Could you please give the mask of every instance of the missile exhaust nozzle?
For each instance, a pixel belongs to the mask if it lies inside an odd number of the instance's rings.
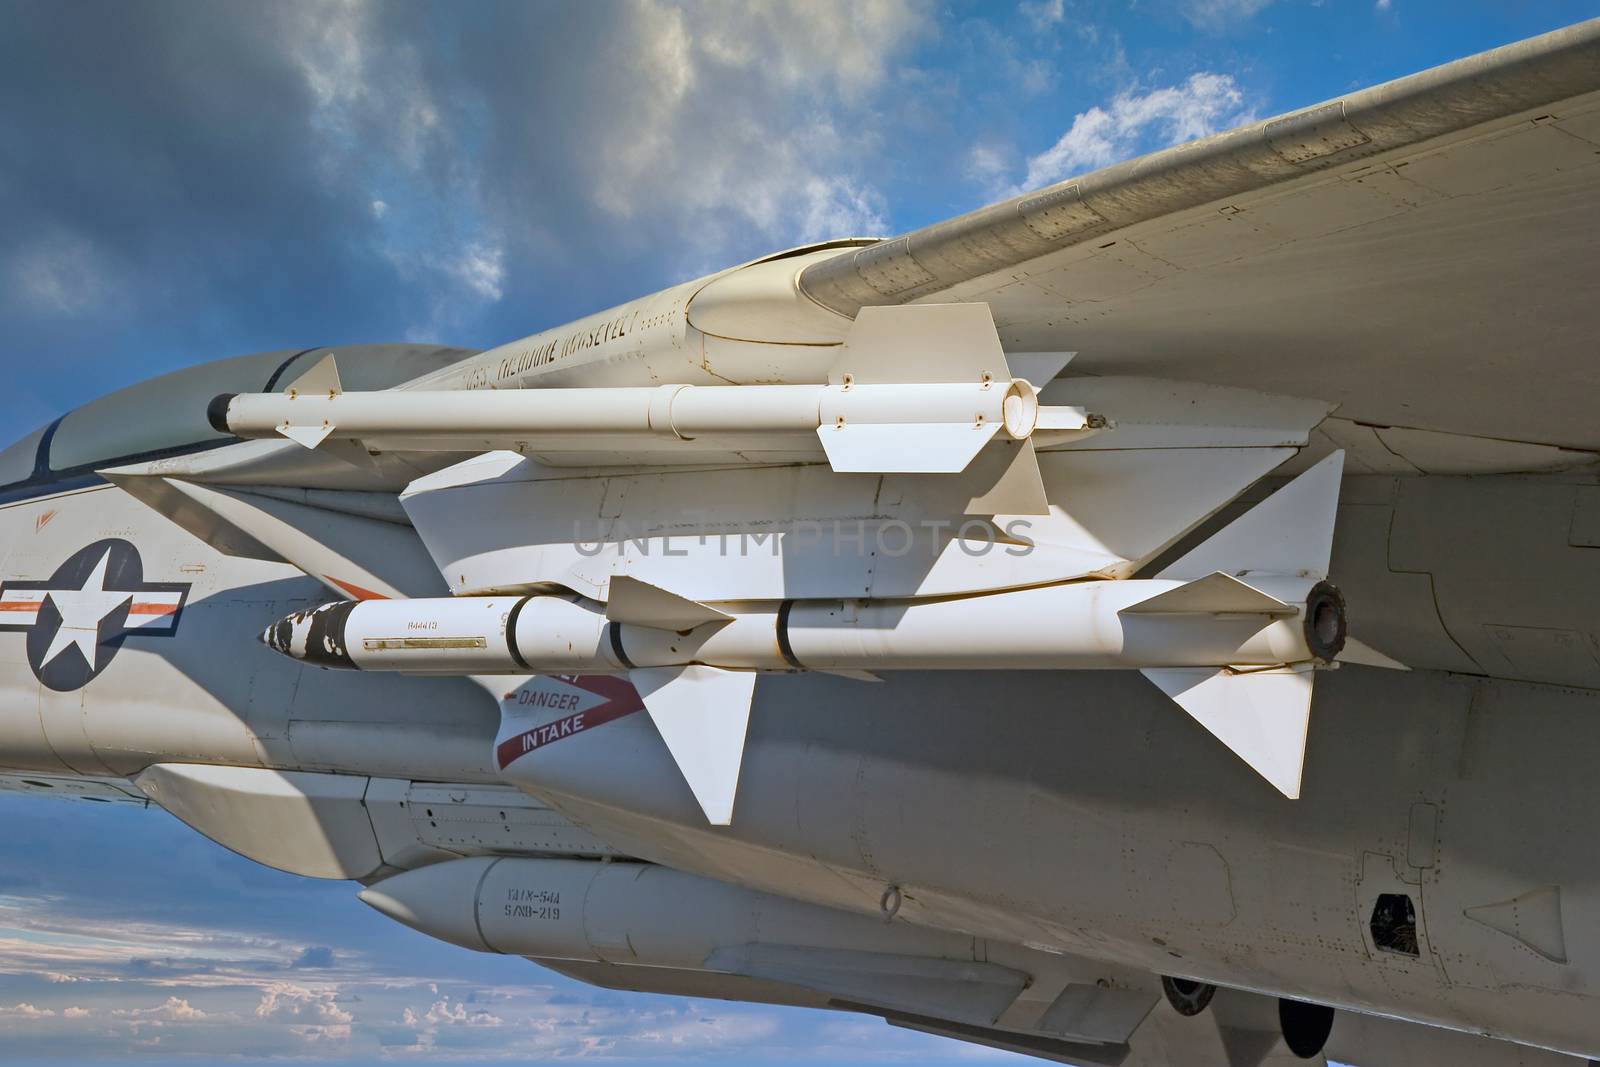
[[[1323,664],[1332,663],[1344,648],[1347,636],[1347,617],[1345,600],[1337,586],[1324,580],[1313,586],[1307,595],[1302,617],[1305,643],[1314,661]]]

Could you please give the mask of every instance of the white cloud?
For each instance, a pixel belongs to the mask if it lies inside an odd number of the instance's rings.
[[[1378,11],[1387,11],[1391,9],[1392,5],[1392,0],[1376,0],[1375,6]]]
[[[882,233],[888,229],[883,197],[862,177],[871,116],[854,114],[852,105],[890,78],[892,57],[926,28],[921,5],[910,0],[820,0],[802,5],[736,5],[711,8],[651,1],[637,4],[631,34],[637,45],[629,69],[633,82],[619,85],[594,146],[601,156],[592,195],[596,206],[621,221],[647,211],[692,239],[699,256],[713,256],[756,233],[767,243],[792,243],[842,235]],[[842,133],[836,116],[848,124]]]
[[[1192,75],[1183,84],[1156,89],[1146,93],[1123,92],[1106,107],[1097,106],[1077,115],[1071,126],[1049,150],[1029,158],[1026,175],[1016,192],[1035,189],[1125,159],[1149,149],[1201,137],[1232,126],[1252,121],[1255,116],[1245,107],[1243,93],[1230,75],[1203,72]]]
[[[266,986],[255,1012],[256,1018],[288,1023],[292,1032],[304,1041],[313,1043],[342,1042],[350,1037],[354,1015],[337,1004],[338,991],[335,987],[314,989],[285,982],[274,982]]]
[[[1209,31],[1218,31],[1247,20],[1269,5],[1273,0],[1183,0],[1180,9],[1186,18],[1197,27]]]
[[[91,1013],[88,1009],[78,1006],[69,1006],[63,1010],[62,1017],[66,1019],[79,1019],[88,1017]]]
[[[256,1017],[268,1019],[309,1019],[321,1022],[344,1024],[352,1021],[352,1015],[337,1005],[337,990],[330,988],[313,989],[286,982],[273,982],[266,986],[255,1012]]]
[[[14,252],[8,265],[9,284],[33,310],[69,315],[93,307],[106,298],[110,288],[107,278],[109,267],[90,241],[63,230]]]
[[[433,1003],[423,1015],[419,1016],[409,1007],[403,1011],[402,1020],[405,1025],[416,1027],[444,1025],[448,1026],[461,1025],[473,1027],[498,1027],[504,1025],[503,1019],[484,1009],[469,1010],[465,1003],[458,1001],[452,1004],[447,997]]]
[[[133,1009],[115,1009],[112,1013],[115,1017],[142,1020],[156,1020],[164,1022],[191,1022],[212,1018],[210,1014],[191,1005],[188,1000],[174,996],[169,996],[164,1003],[149,1008]]]
[[[39,1019],[53,1017],[57,1014],[53,1009],[41,1009],[30,1003],[23,1002],[10,1007],[0,1007],[0,1018]]]
[[[332,184],[341,175],[354,175],[353,187],[395,188],[396,192],[367,200],[370,217],[384,224],[377,234],[382,254],[426,294],[420,305],[430,313],[413,325],[412,334],[437,334],[462,318],[469,308],[498,302],[503,296],[505,250],[501,236],[492,232],[485,222],[476,176],[439,163],[461,152],[460,133],[443,123],[438,87],[430,81],[415,45],[381,33],[382,6],[369,0],[336,0],[330,4],[284,9],[285,47],[316,103],[311,121],[318,166]]]
[[[489,301],[498,301],[503,297],[502,286],[504,279],[504,249],[488,245],[476,244],[465,249],[448,266],[449,272],[459,278],[470,289]]]
[[[1023,0],[1018,9],[1037,31],[1043,32],[1053,26],[1062,23],[1065,18],[1065,7],[1064,0]]]

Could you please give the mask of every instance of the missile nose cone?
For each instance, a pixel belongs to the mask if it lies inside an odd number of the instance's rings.
[[[343,669],[358,669],[348,654],[345,630],[350,613],[361,603],[356,601],[340,601],[289,615],[267,627],[259,636],[261,641],[274,651],[294,659],[301,660],[323,667]]]
[[[413,928],[419,928],[419,919],[405,903],[382,888],[383,882],[374,886],[365,888],[358,893],[358,899],[386,916]]]
[[[291,615],[272,623],[258,634],[258,640],[269,648],[283,655],[298,658],[293,651],[293,638],[297,616]]]
[[[480,933],[478,919],[478,891],[487,869],[499,860],[492,857],[475,857],[449,861],[405,872],[377,883],[361,891],[357,898],[384,915],[432,937],[478,951],[494,951]]]

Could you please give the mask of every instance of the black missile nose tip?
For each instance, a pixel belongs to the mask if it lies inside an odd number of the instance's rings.
[[[258,634],[258,639],[263,645],[276,652],[286,655],[291,655],[290,648],[290,643],[292,635],[292,623],[290,619],[282,619],[271,624]]]
[[[232,401],[238,395],[234,393],[224,393],[216,396],[209,403],[207,409],[207,419],[212,428],[221,434],[232,435],[228,420],[228,411]]]

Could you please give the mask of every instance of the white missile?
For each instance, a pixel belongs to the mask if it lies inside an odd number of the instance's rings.
[[[897,891],[886,891],[882,912],[859,914],[788,899],[654,865],[562,859],[476,857],[454,860],[398,874],[360,892],[360,899],[385,915],[430,936],[474,950],[553,960],[571,960],[718,972],[797,985],[840,1000],[989,1026],[1007,1009],[1042,968],[1068,967],[1067,961],[995,943],[975,959],[973,938],[902,922],[888,922]]]
[[[324,667],[423,674],[623,673],[638,668],[698,665],[748,671],[827,671],[1035,669],[1084,670],[1202,667],[1258,667],[1332,661],[1343,647],[1344,601],[1332,584],[1314,579],[1276,577],[1248,583],[1218,571],[1197,580],[1095,581],[931,601],[798,601],[709,619],[683,631],[619,619],[603,605],[579,598],[543,595],[337,602],[288,617],[266,630],[262,640],[279,652]]]
[[[709,953],[725,945],[744,945],[761,937],[781,937],[786,943],[845,946],[885,928],[888,935],[876,938],[884,948],[904,943],[906,937],[877,918],[834,911],[657,866],[638,863],[564,859],[474,857],[440,863],[388,878],[360,892],[361,900],[391,918],[444,941],[479,951],[540,957],[626,963],[646,961],[655,966],[701,967]]]
[[[857,320],[826,383],[513,389],[495,390],[344,392],[330,357],[283,393],[225,394],[213,399],[207,415],[218,431],[248,438],[286,437],[312,449],[326,440],[355,441],[372,450],[480,452],[505,448],[551,457],[613,453],[647,462],[654,453],[726,452],[806,456],[819,450],[835,471],[877,473],[960,473],[990,440],[1028,441],[1036,428],[1088,433],[1103,424],[1078,407],[1040,407],[1034,385],[1011,373],[985,304],[868,309]]]
[[[1343,649],[1346,633],[1344,598],[1325,578],[1342,463],[1335,453],[1152,579],[1083,581],[963,597],[892,600],[798,600],[758,606],[701,604],[625,576],[615,576],[606,605],[573,595],[342,601],[292,615],[266,629],[261,639],[280,653],[324,667],[411,673],[491,675],[602,673],[697,666],[734,671],[827,671],[1037,669],[1070,670],[1242,670],[1331,663]]]
[[[287,617],[264,631],[262,641],[285,655],[325,667],[429,674],[512,675],[626,674],[710,821],[730,823],[756,672],[814,670],[857,676],[896,669],[1136,669],[1288,797],[1299,796],[1315,669],[1345,657],[1376,665],[1399,666],[1348,638],[1343,596],[1326,578],[1343,458],[1335,452],[1151,579],[1086,581],[963,597],[882,601],[787,601],[774,605],[704,605],[622,575],[613,577],[606,605],[570,595],[343,601]]]

